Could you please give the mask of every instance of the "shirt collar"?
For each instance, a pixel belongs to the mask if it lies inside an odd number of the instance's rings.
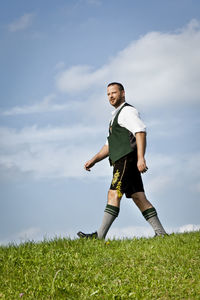
[[[123,102],[120,106],[111,112],[113,117],[115,115],[118,113],[118,112],[123,106],[126,102]]]

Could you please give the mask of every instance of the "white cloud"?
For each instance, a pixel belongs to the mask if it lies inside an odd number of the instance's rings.
[[[196,231],[200,231],[200,225],[189,224],[181,226],[178,230],[179,233],[189,232]]]
[[[95,138],[98,134],[102,132],[102,128],[96,127],[83,126],[82,124],[78,124],[75,126],[52,127],[50,126],[40,128],[35,125],[30,127],[26,127],[20,130],[13,129],[2,127],[0,127],[1,146],[5,147],[9,147],[18,146],[25,144],[35,144],[37,145],[41,143],[43,144],[48,143],[64,143],[62,142],[68,143],[84,141],[86,136],[90,136],[90,138]]]
[[[7,154],[1,155],[0,161],[0,165],[4,166],[8,170],[13,168],[13,170],[18,170],[18,172],[26,174],[26,173],[30,173],[36,178],[59,178],[63,177],[70,178],[79,178],[84,176],[85,174],[83,167],[84,162],[89,159],[88,154],[91,150],[91,148],[84,147],[77,149],[79,147],[65,145],[65,146],[60,147],[53,145],[48,145],[42,144],[40,145],[29,145],[20,150],[15,153],[11,154]]]
[[[162,193],[166,192],[169,188],[170,185],[171,187],[175,184],[174,183],[175,176],[170,174],[169,169],[168,172],[166,170],[164,175],[160,172],[155,172],[161,174],[156,174],[152,175],[150,179],[148,181],[147,179],[146,188],[149,192],[154,193],[160,194],[162,191]],[[162,165],[161,165],[162,167],[164,166]]]
[[[54,126],[39,127],[35,125],[18,130],[12,128],[0,127],[0,138],[1,142],[0,153],[0,164],[4,169],[11,170],[17,170],[22,173],[30,172],[35,177],[44,177],[49,178],[58,177],[70,177],[79,178],[85,175],[83,168],[84,162],[92,156],[99,150],[96,145],[99,144],[99,139],[104,141],[105,133],[105,129],[100,126],[87,126],[80,123],[73,126],[62,126],[52,127]],[[184,186],[184,182],[190,182],[188,187],[196,191],[198,186],[200,175],[200,157],[199,153],[192,153],[175,155],[169,155],[156,153],[148,155],[147,160],[149,168],[148,173],[144,175],[145,184],[149,193],[163,193],[170,187],[179,189]],[[91,175],[96,177],[103,176],[110,176],[110,168],[106,159],[105,163],[101,163],[95,166],[95,172]],[[183,173],[183,169],[188,171]]]
[[[69,69],[59,73],[57,77],[57,85],[60,91],[76,93],[81,92],[82,104],[71,102],[60,104],[55,103],[56,94],[49,95],[39,103],[28,106],[14,107],[1,113],[3,115],[15,115],[70,110],[78,107],[82,118],[77,126],[46,127],[40,128],[36,126],[29,127],[18,130],[6,128],[0,128],[1,146],[1,165],[5,168],[16,168],[21,172],[31,172],[37,177],[79,177],[83,175],[82,165],[84,161],[99,150],[95,146],[101,139],[103,143],[107,132],[103,127],[97,127],[98,118],[102,118],[101,126],[106,119],[107,108],[105,104],[106,92],[103,96],[106,81],[118,80],[123,81],[129,94],[134,95],[136,106],[138,102],[155,107],[159,102],[163,105],[165,101],[171,105],[179,101],[199,101],[200,92],[199,85],[195,87],[193,85],[196,79],[200,80],[200,71],[198,67],[199,55],[197,50],[200,45],[200,34],[199,23],[194,22],[176,33],[164,33],[154,32],[146,35],[133,43],[112,59],[108,65],[95,70],[87,66],[73,66]],[[179,188],[184,185],[184,181],[190,177],[190,187],[199,191],[199,165],[200,158],[197,153],[188,153],[184,155],[161,155],[157,154],[150,156],[149,174],[151,175],[147,180],[148,190],[158,193],[167,189],[169,185],[173,186],[179,184]],[[154,137],[171,136],[172,132],[174,137],[184,133],[184,120],[177,120],[177,118],[167,120],[168,124],[162,124],[163,118],[159,115],[159,119],[150,124]],[[97,171],[94,172],[94,176],[107,176],[107,170],[105,166],[98,166]],[[89,125],[95,118],[94,127],[82,125],[86,118]],[[82,91],[91,90],[91,95],[86,101],[87,94]],[[184,88],[191,92],[189,97]],[[57,67],[63,68],[62,61]],[[167,72],[168,79],[163,81]],[[166,152],[169,147],[166,143]],[[188,171],[183,174],[183,169]]]
[[[144,226],[127,226],[129,227],[124,227],[120,228],[114,227],[109,230],[107,237],[109,239],[121,239],[126,238],[143,237],[150,237],[154,235],[153,232],[152,228],[149,226],[148,227]]]
[[[89,66],[82,65],[74,66],[58,74],[56,81],[58,89],[63,92],[72,93],[78,93],[91,88],[91,92],[103,87],[107,83],[113,81],[119,81],[123,83],[127,91],[128,98],[134,97],[134,103],[142,103],[147,106],[154,106],[187,102],[188,103],[199,103],[200,95],[200,89],[199,85],[200,79],[200,71],[199,67],[200,59],[199,53],[200,43],[200,24],[196,21],[192,21],[188,26],[178,31],[171,33],[151,32],[142,37],[138,40],[133,42],[126,48],[122,51],[107,64],[96,70]]]
[[[98,84],[98,82],[102,82],[102,78],[105,76],[103,75],[107,76],[107,71],[103,68],[99,70],[95,71],[92,71],[92,69],[90,66],[82,65],[77,65],[79,66],[74,66],[67,70],[60,73],[57,77],[57,85],[59,89],[60,90],[64,92],[81,92],[88,89],[93,85],[95,85],[94,86]]]
[[[34,15],[35,14],[29,14],[27,13],[22,16],[17,20],[8,25],[8,27],[9,31],[14,32],[22,30],[24,30],[30,26],[32,22]]]
[[[50,240],[58,237],[61,238],[67,238],[76,239],[77,235],[75,230],[71,229],[61,231],[49,232],[43,232],[42,228],[34,227],[30,227],[14,234],[0,241],[0,245],[6,245],[10,243],[14,243],[17,244],[29,241],[33,241],[37,242],[45,240]],[[150,238],[154,236],[154,230],[149,226],[130,226],[126,227],[122,227],[118,228],[112,226],[107,235],[106,239],[123,239],[142,238],[140,237]],[[179,227],[171,228],[166,228],[167,234],[178,233],[191,232],[200,231],[200,225],[191,224],[187,224]]]
[[[40,102],[29,106],[17,106],[12,108],[8,110],[2,111],[0,114],[5,116],[20,115],[32,114],[37,113],[54,112],[77,109],[77,105],[81,105],[76,102],[71,102],[63,104],[59,104],[53,103],[53,101],[56,97],[56,95],[55,94],[51,94],[47,96]]]
[[[154,235],[154,233],[151,227],[149,226],[147,227],[143,226],[128,226],[130,227],[118,228],[114,228],[116,227],[111,228],[107,236],[107,238],[108,238],[114,239],[112,238],[120,239],[125,238],[144,237],[153,237]],[[174,233],[179,233],[190,232],[199,231],[200,229],[200,225],[189,224],[174,228],[166,228],[166,232],[169,234]]]
[[[16,237],[18,237],[16,238],[22,241],[25,240],[29,239],[27,240],[32,240],[38,236],[39,233],[40,235],[40,230],[41,232],[40,228],[36,227],[30,227],[30,228],[23,230],[18,233]]]
[[[44,235],[42,233],[40,228],[36,227],[28,227],[30,228],[22,229],[21,231],[14,233],[9,236],[7,236],[4,240],[3,238],[0,242],[1,245],[7,245],[12,243],[17,244],[19,244],[28,241],[40,241],[44,239]]]
[[[159,153],[155,153],[148,155],[147,160],[147,164],[149,168],[147,173],[143,177],[145,184],[145,188],[148,192],[148,194],[153,194],[154,197],[164,195],[169,192],[169,189],[175,191],[179,191],[183,190],[187,193],[193,192],[197,193],[196,197],[198,197],[199,189],[198,189],[200,178],[200,155],[197,151],[193,153],[181,154],[176,154],[170,155]]]
[[[74,177],[78,178],[83,176],[84,172],[83,167],[84,162],[98,149],[95,149],[94,142],[102,132],[102,128],[94,127],[88,127],[80,124],[73,127],[53,127],[39,128],[36,126],[29,127],[18,131],[14,129],[6,128],[0,128],[0,137],[1,141],[0,154],[0,164],[2,168],[9,170],[18,170],[18,172],[23,173],[29,172],[37,178],[46,177],[44,178],[67,177]],[[103,164],[100,168],[97,168],[97,175],[100,176],[105,173]]]
[[[115,227],[111,228],[109,232],[108,233],[107,238],[114,239],[112,238],[121,239],[125,238],[144,237],[153,237],[154,235],[154,233],[151,227],[149,225],[148,227],[144,226],[130,226],[128,227],[117,228]],[[172,228],[166,228],[166,232],[169,234],[176,233],[193,232],[198,231],[200,230],[200,224],[198,225],[192,224],[189,224],[178,227]]]

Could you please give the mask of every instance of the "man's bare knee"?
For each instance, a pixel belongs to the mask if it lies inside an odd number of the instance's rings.
[[[108,193],[108,204],[111,205],[119,207],[120,205],[121,196],[120,198],[118,195],[118,194],[117,190],[109,190]]]
[[[147,209],[152,207],[152,205],[147,199],[144,192],[139,192],[132,194],[132,196],[131,196],[133,200],[140,210],[143,211]]]
[[[146,200],[146,197],[144,193],[142,192],[139,192],[132,194],[132,196],[131,196],[134,202],[142,202]]]

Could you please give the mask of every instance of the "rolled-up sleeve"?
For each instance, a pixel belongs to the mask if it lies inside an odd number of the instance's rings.
[[[146,127],[142,120],[141,119],[138,112],[134,107],[128,106],[126,107],[124,107],[124,108],[120,113],[118,117],[118,124],[121,126],[126,128],[127,129],[135,135],[138,132],[146,132]]]

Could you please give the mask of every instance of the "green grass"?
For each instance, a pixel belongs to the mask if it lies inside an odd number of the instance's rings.
[[[101,241],[97,240],[80,240],[58,239],[39,243],[29,242],[18,246],[14,245],[0,247],[0,299],[7,299],[11,300],[24,299],[105,299],[200,299],[200,232],[192,232],[194,233],[175,234],[165,237],[132,239],[128,240]]]

